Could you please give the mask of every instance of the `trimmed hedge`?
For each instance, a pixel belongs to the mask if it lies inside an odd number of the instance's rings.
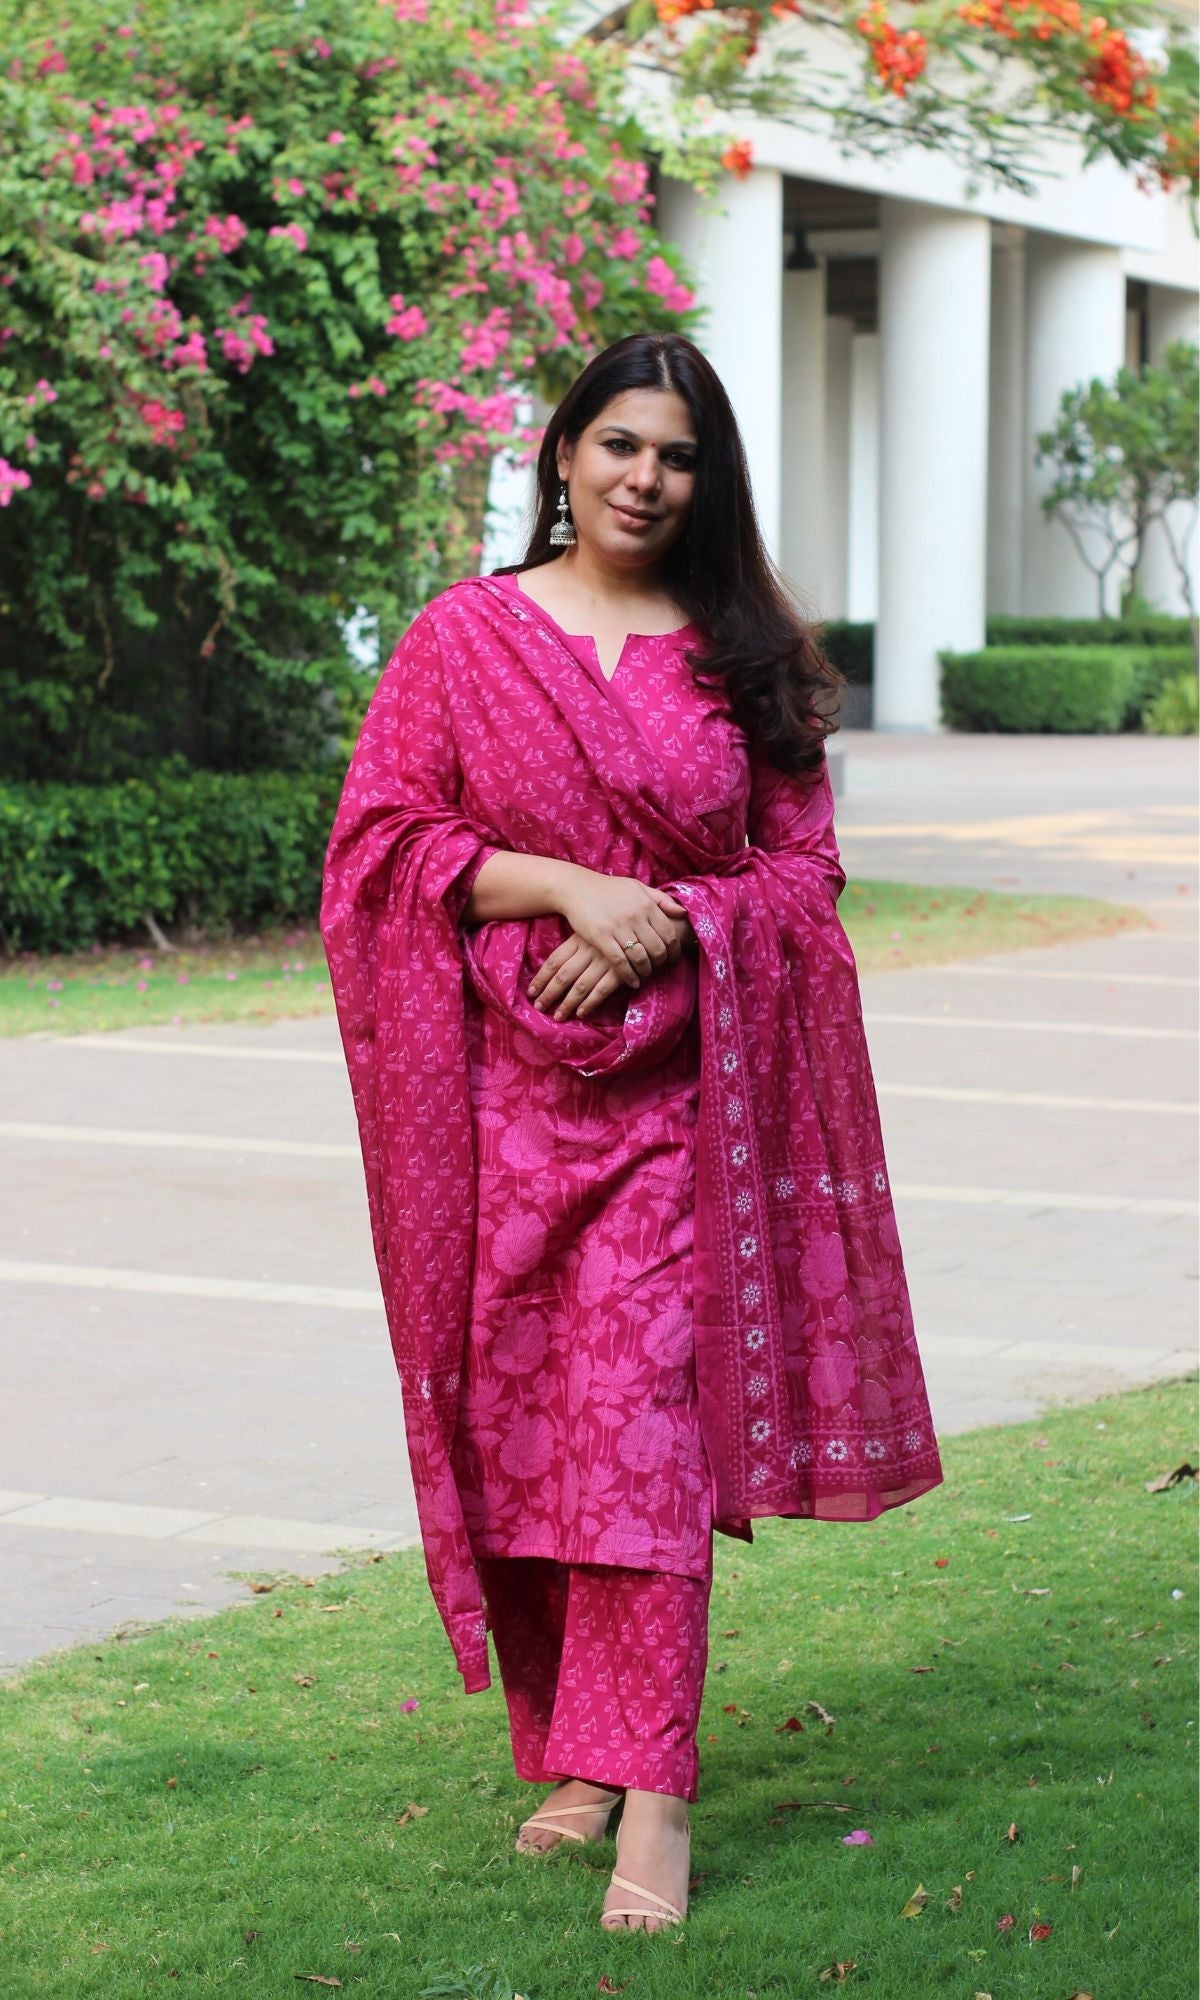
[[[152,775],[111,784],[0,783],[0,949],[74,950],[141,930],[148,914],[161,925],[182,921],[204,931],[254,925],[270,917],[312,916],[318,904],[322,863],[340,788],[340,772],[231,775],[169,766]]]
[[[1137,723],[1143,711],[1157,696],[1165,684],[1193,662],[1190,648],[1093,646],[991,647],[977,653],[940,653],[942,716],[948,727],[966,730],[1035,733],[1112,733]]]
[[[1192,645],[1192,632],[1188,618],[1154,614],[1140,618],[1079,618],[994,614],[986,620],[986,641],[987,647],[1131,645],[1139,647],[1183,647]]]
[[[817,629],[817,637],[828,658],[852,685],[869,686],[873,680],[875,627],[873,623],[832,620]]]

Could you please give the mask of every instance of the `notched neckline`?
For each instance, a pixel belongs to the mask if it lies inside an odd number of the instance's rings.
[[[630,645],[635,640],[671,639],[695,629],[691,620],[661,633],[627,631],[611,674],[606,672],[600,658],[598,644],[593,634],[570,634],[546,607],[523,588],[516,573],[492,579],[510,585],[518,596],[525,600],[546,618],[564,638],[573,643],[590,645],[594,656],[597,670],[606,685],[611,685],[619,672]]]

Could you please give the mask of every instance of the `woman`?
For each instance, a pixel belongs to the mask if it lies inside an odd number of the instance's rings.
[[[519,1777],[555,1786],[517,1837],[525,1851],[600,1835],[621,1800],[620,1852],[601,1918],[606,1928],[659,1929],[685,1915],[714,1527],[750,1541],[756,1516],[870,1520],[942,1481],[888,1188],[852,954],[834,907],[842,887],[824,745],[835,675],[790,607],[759,541],[737,422],[718,378],[693,343],[674,335],[632,335],[593,359],[548,423],[538,463],[539,515],[522,565],[451,585],[420,614],[387,666],[365,721],[329,847],[322,922],[362,1137],[372,1224],[397,1365],[429,1578],[469,1693],[490,1685],[486,1633],[492,1630]]]

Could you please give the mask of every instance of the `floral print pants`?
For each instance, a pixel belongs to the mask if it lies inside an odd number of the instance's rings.
[[[521,1780],[537,1783],[575,1777],[600,1785],[664,1793],[696,1801],[698,1775],[697,1731],[708,1649],[708,1610],[712,1576],[694,1577],[614,1566],[567,1564],[540,1557],[477,1557],[508,1712],[515,1769]]]

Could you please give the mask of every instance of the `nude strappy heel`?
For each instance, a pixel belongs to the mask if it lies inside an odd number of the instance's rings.
[[[607,1797],[603,1796],[589,1802],[575,1805],[563,1806],[536,1813],[522,1823],[521,1832],[530,1826],[544,1825],[564,1838],[585,1844],[589,1836],[570,1828],[557,1826],[556,1822],[559,1818],[601,1812],[607,1816],[623,1796],[622,1792],[616,1792]],[[518,1852],[545,1852],[536,1843],[526,1846],[518,1839]]]
[[[608,1918],[633,1916],[661,1918],[663,1928],[672,1927],[685,1921],[684,1913],[667,1899],[616,1872],[611,1876],[611,1884],[639,1895],[658,1907],[650,1909],[633,1906],[619,1906],[602,1911],[601,1927],[607,1929],[625,1928],[606,1924]],[[690,1819],[685,1819],[684,1830],[690,1843]]]

